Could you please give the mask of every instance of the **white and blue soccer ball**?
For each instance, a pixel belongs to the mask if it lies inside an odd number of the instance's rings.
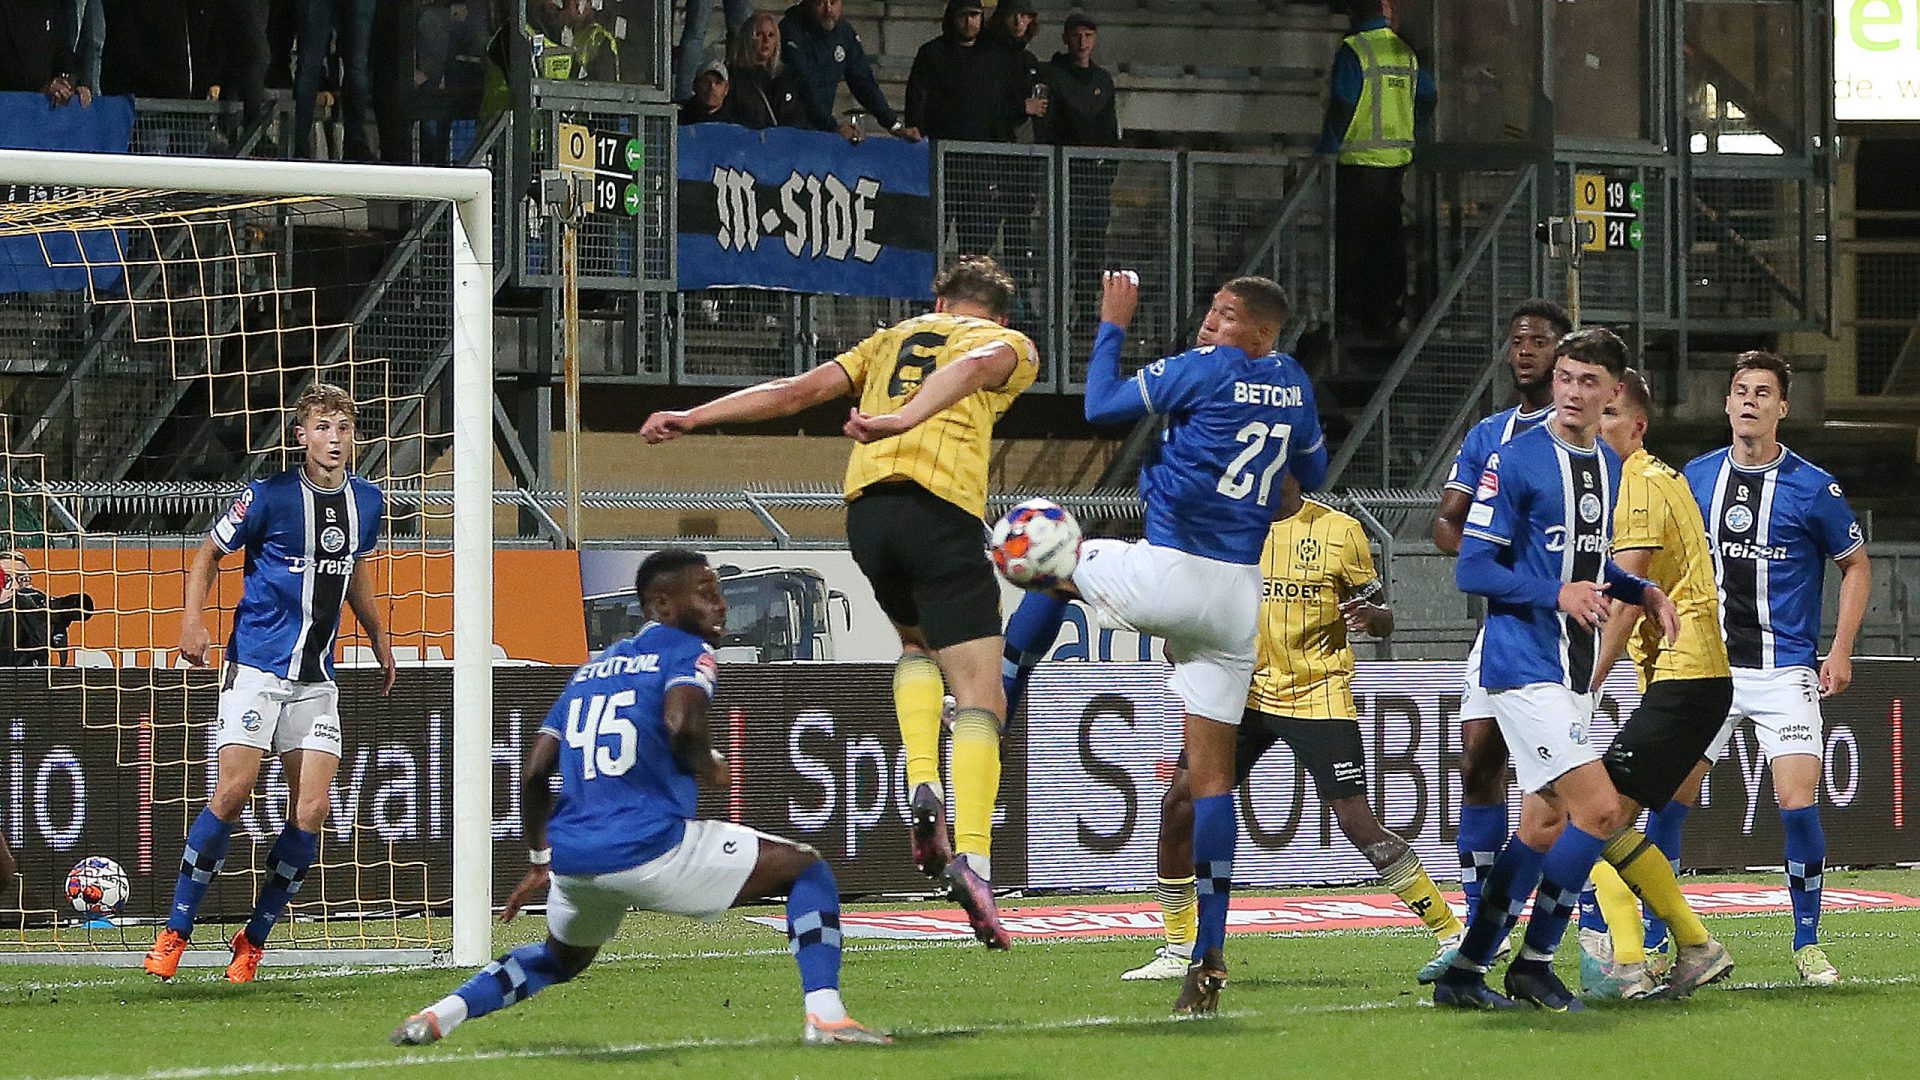
[[[89,856],[75,865],[68,875],[65,890],[68,903],[79,913],[96,916],[115,915],[123,909],[130,896],[129,880],[123,868],[113,860],[102,856]]]
[[[1048,499],[1030,499],[1012,507],[993,528],[989,553],[999,572],[1012,584],[1025,589],[1042,590],[1054,588],[1070,578],[1077,564],[1082,537],[1080,526],[1069,512]]]

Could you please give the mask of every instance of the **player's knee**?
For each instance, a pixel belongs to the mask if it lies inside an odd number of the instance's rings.
[[[1163,828],[1182,829],[1191,832],[1193,809],[1192,795],[1183,771],[1177,775],[1163,796],[1161,807]]]
[[[302,798],[295,808],[294,813],[295,824],[301,829],[308,832],[317,832],[322,829],[331,809],[326,793],[315,797]]]
[[[222,779],[209,799],[208,808],[221,820],[231,822],[239,816],[252,792],[252,777]]]

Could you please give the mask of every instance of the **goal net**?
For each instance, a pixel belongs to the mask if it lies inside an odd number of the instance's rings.
[[[23,875],[0,884],[0,960],[137,962],[168,915],[186,831],[212,792],[220,666],[242,580],[242,556],[224,558],[207,606],[213,667],[188,668],[178,650],[187,569],[202,538],[248,482],[300,466],[289,410],[319,380],[347,388],[358,404],[352,470],[382,487],[388,512],[370,568],[401,673],[387,698],[365,632],[344,612],[336,652],[344,749],[317,860],[269,944],[268,962],[423,959],[441,951],[471,963],[489,953],[491,654],[491,178],[486,171],[0,151],[0,549],[0,826]],[[225,963],[225,942],[248,916],[288,809],[288,780],[270,758],[237,825],[225,866],[207,894],[187,962]],[[108,913],[84,912],[67,895],[70,867],[98,855],[125,869],[124,905]]]

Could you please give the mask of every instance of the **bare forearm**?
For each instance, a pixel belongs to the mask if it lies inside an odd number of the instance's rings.
[[[1870,564],[1863,560],[1843,572],[1835,635],[1832,644],[1831,653],[1850,657],[1853,653],[1868,604],[1871,584]]]
[[[549,775],[544,773],[536,775],[530,773],[523,780],[521,795],[523,837],[529,849],[536,851],[548,847],[547,828],[553,802]]]
[[[196,553],[190,565],[183,595],[183,617],[189,620],[204,621],[206,601],[217,571],[218,549],[203,545]]]
[[[695,427],[710,427],[718,424],[751,422],[788,416],[805,407],[805,403],[792,393],[792,379],[780,379],[734,392],[689,410],[689,418]]]
[[[371,585],[356,574],[351,584],[348,595],[348,603],[356,619],[366,634],[370,643],[377,653],[385,650],[388,646],[388,639],[383,617],[375,598]]]

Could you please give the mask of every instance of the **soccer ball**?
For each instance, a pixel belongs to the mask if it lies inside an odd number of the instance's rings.
[[[130,891],[128,878],[122,867],[113,860],[100,856],[89,856],[74,866],[67,879],[65,890],[68,901],[78,913],[97,916],[117,914],[128,901]]]
[[[1015,586],[1035,590],[1052,589],[1070,577],[1077,565],[1082,535],[1078,522],[1065,509],[1046,499],[1031,499],[1016,505],[996,524],[991,536],[990,555],[1000,573]]]

